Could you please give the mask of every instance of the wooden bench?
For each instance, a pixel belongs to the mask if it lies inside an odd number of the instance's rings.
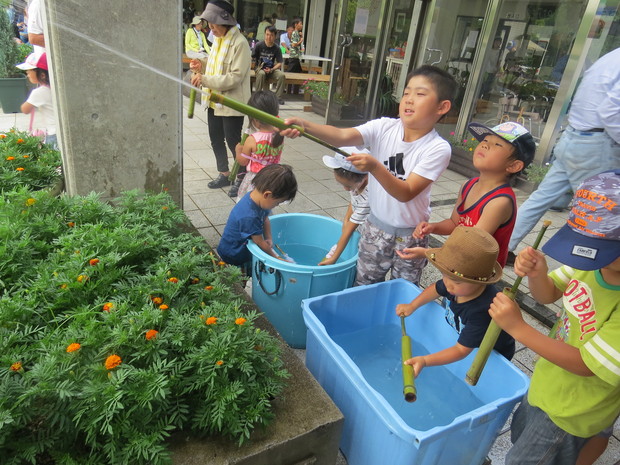
[[[285,72],[285,84],[298,85],[304,84],[303,83],[308,80],[314,80],[320,82],[330,82],[330,75],[324,74],[295,73],[290,72]],[[251,81],[255,81],[255,71],[251,69],[250,73]]]

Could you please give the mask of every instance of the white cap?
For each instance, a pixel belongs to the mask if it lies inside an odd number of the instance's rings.
[[[333,157],[328,155],[323,156],[323,162],[326,166],[330,168],[335,169],[341,168],[354,173],[363,174],[367,174],[367,171],[362,171],[358,169],[343,155],[339,153],[335,153]],[[356,147],[340,147],[340,149],[350,154],[355,153],[371,153],[366,149],[361,149],[361,150]]]

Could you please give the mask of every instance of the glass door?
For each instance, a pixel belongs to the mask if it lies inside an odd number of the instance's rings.
[[[352,126],[368,120],[377,101],[378,71],[383,64],[376,59],[378,50],[382,50],[382,44],[385,40],[382,33],[382,22],[386,14],[387,0],[340,0],[336,6],[336,34],[333,41],[335,45],[332,59],[334,64],[331,77],[329,101],[326,117],[327,123],[342,126]]]

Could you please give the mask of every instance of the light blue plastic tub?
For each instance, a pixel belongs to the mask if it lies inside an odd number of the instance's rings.
[[[516,403],[521,400],[529,385],[529,379],[511,363],[496,352],[492,353],[477,385],[471,387],[463,380],[476,352],[461,361],[441,367],[426,367],[416,380],[418,400],[408,404],[404,399],[400,356],[401,338],[400,321],[394,310],[398,303],[409,302],[421,292],[413,283],[398,279],[392,281],[349,289],[329,295],[303,300],[303,315],[308,329],[307,338],[306,365],[346,417],[340,447],[350,465],[480,465]],[[413,355],[420,355],[453,346],[457,339],[456,331],[445,322],[445,310],[434,302],[422,308],[406,319],[407,332],[413,342]]]
[[[342,222],[327,217],[309,214],[294,213],[270,216],[273,242],[298,263],[289,263],[275,258],[267,254],[251,241],[247,244],[252,256],[252,298],[287,343],[294,348],[304,348],[306,341],[306,327],[302,316],[301,301],[306,298],[332,293],[352,286],[356,274],[357,248],[360,233],[355,232],[336,264],[324,266],[317,265],[341,236]]]

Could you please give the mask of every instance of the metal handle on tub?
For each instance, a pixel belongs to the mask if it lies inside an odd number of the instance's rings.
[[[276,269],[272,267],[267,267],[263,261],[257,261],[255,265],[255,273],[256,279],[262,290],[265,294],[270,296],[277,294],[280,288],[282,281],[282,276],[280,270]],[[265,287],[261,279],[262,272],[266,272],[269,274],[275,274],[275,290],[272,292],[268,292]]]

